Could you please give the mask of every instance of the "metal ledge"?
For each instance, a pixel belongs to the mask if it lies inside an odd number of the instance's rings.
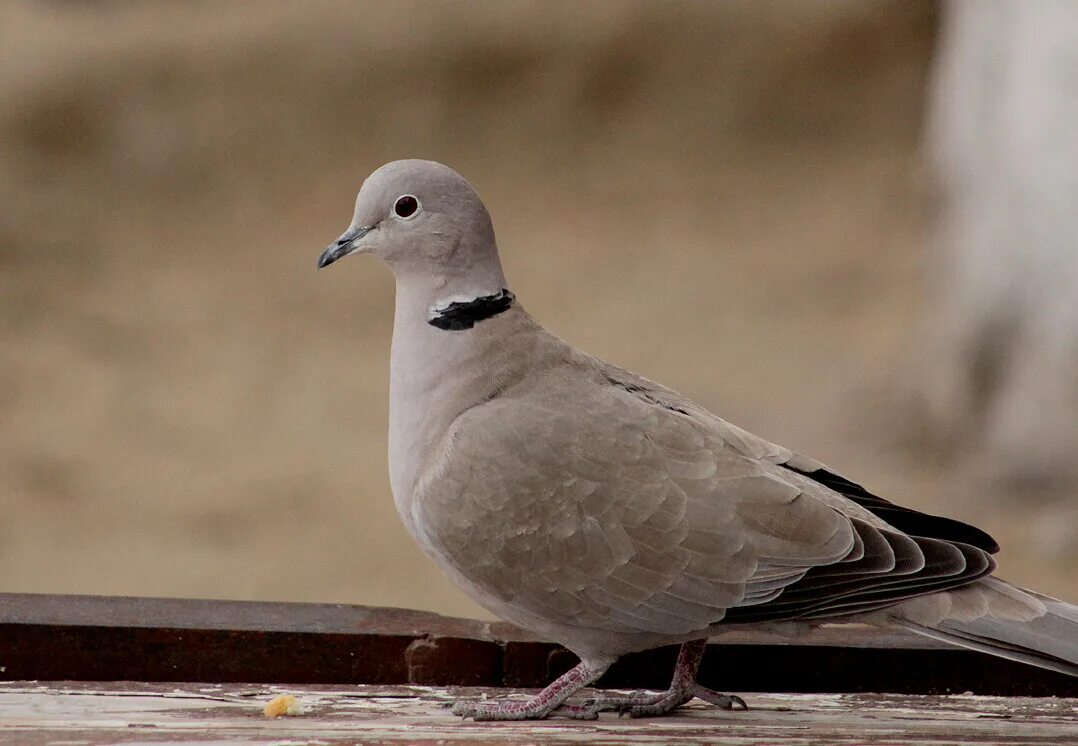
[[[171,681],[400,685],[405,684],[510,687],[541,687],[575,663],[574,655],[511,625],[445,617],[425,612],[335,604],[311,604],[22,594],[0,594],[0,680]],[[960,692],[1014,696],[1078,696],[1078,679],[970,651],[959,650],[907,633],[891,633],[851,624],[824,627],[793,644],[773,632],[734,630],[712,640],[699,676],[705,685],[725,691],[820,692],[844,693],[869,692],[933,694]],[[668,682],[677,648],[670,647],[624,657],[600,682],[601,687],[664,687]]]

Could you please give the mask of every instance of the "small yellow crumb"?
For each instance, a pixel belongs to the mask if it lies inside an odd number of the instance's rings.
[[[294,716],[303,714],[306,710],[301,703],[292,695],[279,695],[272,700],[264,707],[263,712],[264,716],[268,718],[274,718],[284,716]]]

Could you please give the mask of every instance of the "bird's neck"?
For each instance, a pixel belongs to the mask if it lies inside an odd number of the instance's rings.
[[[431,451],[455,419],[465,410],[490,399],[523,364],[521,351],[527,349],[529,336],[539,329],[506,289],[500,273],[485,285],[473,284],[470,288],[425,285],[398,281],[391,355],[389,452],[392,487],[398,508],[408,524],[407,505],[413,485]]]

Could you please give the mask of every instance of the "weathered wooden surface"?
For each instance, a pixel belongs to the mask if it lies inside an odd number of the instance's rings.
[[[442,705],[458,696],[506,695],[506,689],[363,686],[354,687],[193,684],[0,682],[0,743],[66,746],[119,743],[256,744],[309,743],[458,743],[465,742],[538,743],[605,743],[860,744],[1078,744],[1078,700],[1054,698],[1004,698],[969,696],[745,694],[751,708],[748,712],[720,712],[700,702],[685,708],[676,716],[636,721],[607,714],[594,723],[558,719],[533,723],[477,723],[453,718]],[[282,692],[296,696],[307,712],[299,716],[268,719],[262,715],[263,705]]]

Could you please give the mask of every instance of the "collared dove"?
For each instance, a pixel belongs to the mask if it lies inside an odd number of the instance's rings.
[[[695,680],[706,637],[730,625],[848,621],[897,626],[965,647],[1078,676],[1078,607],[1009,585],[991,575],[998,546],[988,534],[968,524],[900,507],[874,495],[818,462],[761,439],[716,416],[677,392],[577,350],[534,321],[507,288],[488,212],[473,187],[456,172],[436,162],[407,160],[387,164],[368,177],[358,194],[352,225],[317,260],[321,268],[348,254],[372,253],[388,264],[397,282],[391,361],[389,453],[392,492],[403,523],[422,548],[469,596],[496,615],[562,644],[580,657],[580,664],[528,701],[459,702],[453,712],[485,720],[545,718],[550,713],[588,719],[609,708],[637,716],[662,714],[696,697],[728,709],[745,702],[701,687]],[[569,696],[596,680],[621,655],[674,643],[683,644],[669,691],[567,704]]]

